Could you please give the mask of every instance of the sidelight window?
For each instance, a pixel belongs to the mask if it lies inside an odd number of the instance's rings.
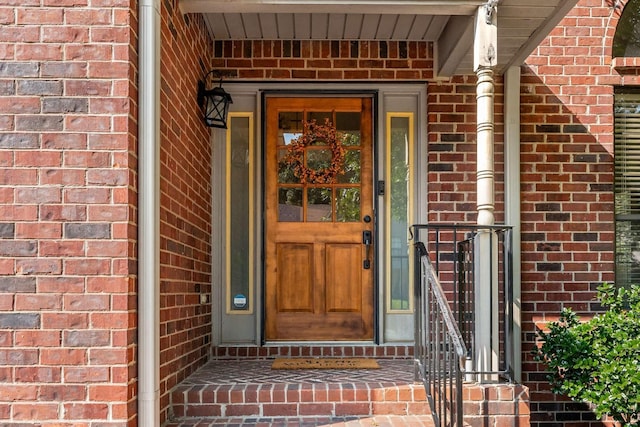
[[[386,269],[387,293],[388,297],[387,306],[388,311],[412,311],[412,293],[410,287],[410,267],[408,235],[409,226],[413,223],[412,207],[413,184],[412,173],[413,169],[414,135],[413,113],[389,113],[387,117],[386,160],[386,212],[387,223],[386,228],[388,245],[386,251]]]
[[[229,113],[228,128],[226,142],[226,192],[227,196],[226,211],[227,224],[226,233],[226,253],[227,313],[246,314],[253,313],[253,303],[252,299],[254,279],[253,252],[253,225],[254,209],[252,196],[253,192],[253,170],[254,166],[253,155],[254,151],[253,118],[252,113]]]

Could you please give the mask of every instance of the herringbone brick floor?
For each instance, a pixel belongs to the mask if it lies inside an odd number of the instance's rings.
[[[250,360],[216,360],[209,363],[182,382],[180,386],[223,385],[254,384],[291,384],[366,383],[412,384],[414,379],[414,362],[410,359],[377,359],[380,369],[348,369],[304,370],[271,370],[272,360]]]

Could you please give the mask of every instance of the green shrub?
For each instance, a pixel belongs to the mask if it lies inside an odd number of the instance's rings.
[[[536,360],[544,362],[549,368],[549,380],[555,393],[564,394],[575,400],[591,404],[598,418],[607,414],[624,426],[637,426],[640,407],[640,286],[633,286],[628,289],[618,288],[610,284],[603,284],[598,289],[598,297],[607,311],[596,315],[588,321],[581,322],[576,314],[569,309],[563,309],[559,321],[549,323],[547,332],[538,330],[538,336],[543,342],[541,347],[534,350]]]

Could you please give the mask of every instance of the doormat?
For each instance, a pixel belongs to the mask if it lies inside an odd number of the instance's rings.
[[[300,369],[379,369],[379,366],[375,359],[359,358],[279,358],[274,360],[271,369],[293,370]]]

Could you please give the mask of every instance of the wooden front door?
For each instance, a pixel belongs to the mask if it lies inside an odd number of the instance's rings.
[[[373,230],[372,100],[368,98],[306,98],[275,97],[267,99],[266,109],[265,192],[266,227],[265,256],[265,340],[373,340],[373,252],[372,242]]]

